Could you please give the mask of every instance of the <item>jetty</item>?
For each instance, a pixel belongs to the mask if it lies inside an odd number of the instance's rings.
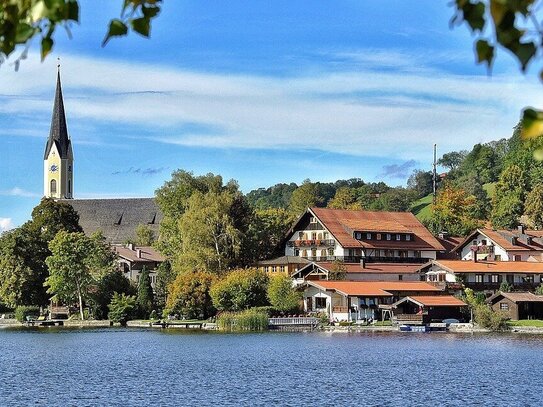
[[[319,319],[314,317],[277,317],[275,318],[269,318],[269,329],[271,330],[275,329],[276,330],[313,330],[317,328],[319,324]]]

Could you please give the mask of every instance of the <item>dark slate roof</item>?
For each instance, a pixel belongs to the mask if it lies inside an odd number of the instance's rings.
[[[68,153],[71,148],[71,142],[69,138],[68,133],[65,115],[61,85],[60,76],[60,72],[58,72],[56,90],[49,138],[47,142],[44,157],[46,160],[53,145],[56,144],[58,150],[61,158],[64,159],[68,157]]]
[[[71,199],[62,201],[72,206],[78,213],[80,217],[80,224],[86,234],[89,235],[99,230],[102,232],[108,241],[114,244],[121,244],[136,237],[136,228],[141,224],[145,225],[155,232],[155,236],[158,237],[159,229],[159,224],[163,216],[154,199],[155,198],[128,198],[124,199]]]

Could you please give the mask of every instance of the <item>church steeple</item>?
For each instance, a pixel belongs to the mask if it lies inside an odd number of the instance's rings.
[[[60,75],[60,65],[58,68],[56,90],[49,138],[45,150],[44,159],[46,159],[49,154],[53,144],[57,144],[57,148],[62,159],[67,158],[71,143],[68,134],[63,99]]]
[[[71,141],[68,135],[61,84],[60,73],[60,65],[58,65],[57,80],[50,132],[46,145],[44,156],[44,196],[49,197],[63,199],[71,199],[73,196],[73,155]]]

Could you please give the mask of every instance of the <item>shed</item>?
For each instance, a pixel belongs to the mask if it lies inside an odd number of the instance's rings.
[[[534,319],[543,319],[543,295],[539,295],[529,292],[499,292],[491,296],[487,301],[493,310],[502,312],[508,316],[511,320]]]

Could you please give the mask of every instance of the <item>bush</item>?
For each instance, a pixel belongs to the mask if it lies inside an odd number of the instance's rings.
[[[274,276],[270,279],[267,291],[267,296],[272,306],[276,309],[283,312],[297,311],[300,305],[301,295],[293,285],[292,279],[288,276],[283,274],[283,275]]]
[[[210,290],[211,286],[214,281],[214,276],[208,273],[202,272],[188,272],[184,273],[180,273],[171,284],[169,290],[166,305],[167,314],[178,314],[188,319],[206,319],[215,314],[215,311],[210,294]]]
[[[230,272],[225,278],[213,284],[210,291],[211,297],[215,308],[221,311],[230,311],[237,312],[249,308],[268,305],[267,296],[268,277],[262,270],[254,269],[241,269]]]
[[[503,313],[495,311],[486,304],[479,304],[473,308],[474,314],[474,319],[477,324],[484,328],[489,329],[493,331],[500,331],[508,329],[507,321],[508,319]]]
[[[268,329],[269,320],[267,313],[261,310],[253,309],[249,309],[238,313],[224,312],[217,316],[217,325],[220,330],[231,332],[248,331],[263,331]]]
[[[40,314],[40,308],[36,306],[18,306],[15,310],[15,317],[17,321],[22,322],[26,321],[27,317],[33,317],[37,318]]]
[[[127,321],[132,318],[136,305],[136,296],[127,296],[126,294],[122,294],[114,293],[113,298],[109,306],[109,311],[108,318],[113,322],[118,322],[125,326]]]

